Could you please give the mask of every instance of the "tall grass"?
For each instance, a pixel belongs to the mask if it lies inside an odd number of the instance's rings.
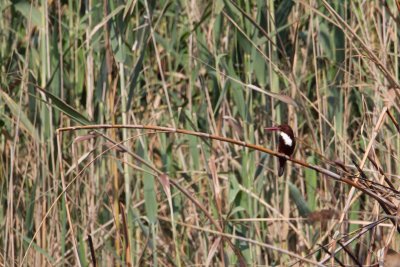
[[[375,264],[380,260],[398,257],[399,243],[395,207],[399,204],[398,182],[400,170],[399,86],[399,4],[395,1],[229,1],[163,1],[134,0],[122,1],[58,1],[6,1],[2,6],[0,22],[0,178],[1,266],[128,266],[269,265],[281,266]],[[58,135],[58,128],[86,125],[156,125],[231,138],[275,150],[278,138],[262,128],[281,123],[291,124],[297,136],[297,147],[294,158],[319,167],[312,169],[291,161],[283,177],[277,177],[277,157],[235,144],[174,132],[121,128],[67,130]],[[346,182],[335,180],[318,168],[340,175]]]

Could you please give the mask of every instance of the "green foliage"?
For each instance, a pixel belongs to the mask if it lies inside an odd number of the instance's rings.
[[[300,192],[298,188],[293,184],[289,182],[289,189],[291,198],[294,202],[299,212],[299,215],[302,217],[307,217],[310,213],[311,211],[307,203]]]
[[[317,179],[318,179],[316,171],[309,169],[305,169],[305,178],[307,194],[307,200],[308,206],[311,211],[315,211],[317,204],[316,198],[317,192],[316,193],[317,186]],[[311,164],[315,165],[315,159],[312,155],[307,158],[307,162]]]

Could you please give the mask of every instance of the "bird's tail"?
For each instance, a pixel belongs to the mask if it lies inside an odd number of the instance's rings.
[[[282,158],[279,158],[279,167],[278,176],[282,176],[285,170],[286,163],[286,159]]]

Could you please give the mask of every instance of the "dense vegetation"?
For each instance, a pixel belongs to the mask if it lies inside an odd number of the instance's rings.
[[[169,266],[238,265],[312,266],[374,265],[385,256],[387,267],[400,247],[396,216],[399,203],[400,154],[399,47],[400,5],[398,1],[252,0],[177,1],[173,0],[81,1],[2,1],[0,22],[0,227],[0,261],[6,266],[133,266],[148,265]],[[290,162],[283,177],[278,177],[276,155],[277,135],[264,131],[264,127],[284,123],[291,125],[297,137],[296,162]],[[128,125],[152,125],[186,130],[198,135],[205,133],[237,140],[267,148],[264,152],[228,140],[222,141],[154,127],[125,128]],[[100,126],[119,124],[116,128]]]

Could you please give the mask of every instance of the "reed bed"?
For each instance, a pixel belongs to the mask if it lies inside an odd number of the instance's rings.
[[[247,1],[219,0],[209,1],[139,0],[117,1],[22,1],[16,2],[6,1],[1,5],[0,34],[0,220],[0,266],[360,266],[398,266],[400,245],[398,218],[400,194],[400,126],[399,41],[400,5],[398,1],[253,0]],[[282,178],[277,175],[278,164],[277,135],[264,131],[264,127],[286,123],[292,126],[296,134],[297,146]]]

